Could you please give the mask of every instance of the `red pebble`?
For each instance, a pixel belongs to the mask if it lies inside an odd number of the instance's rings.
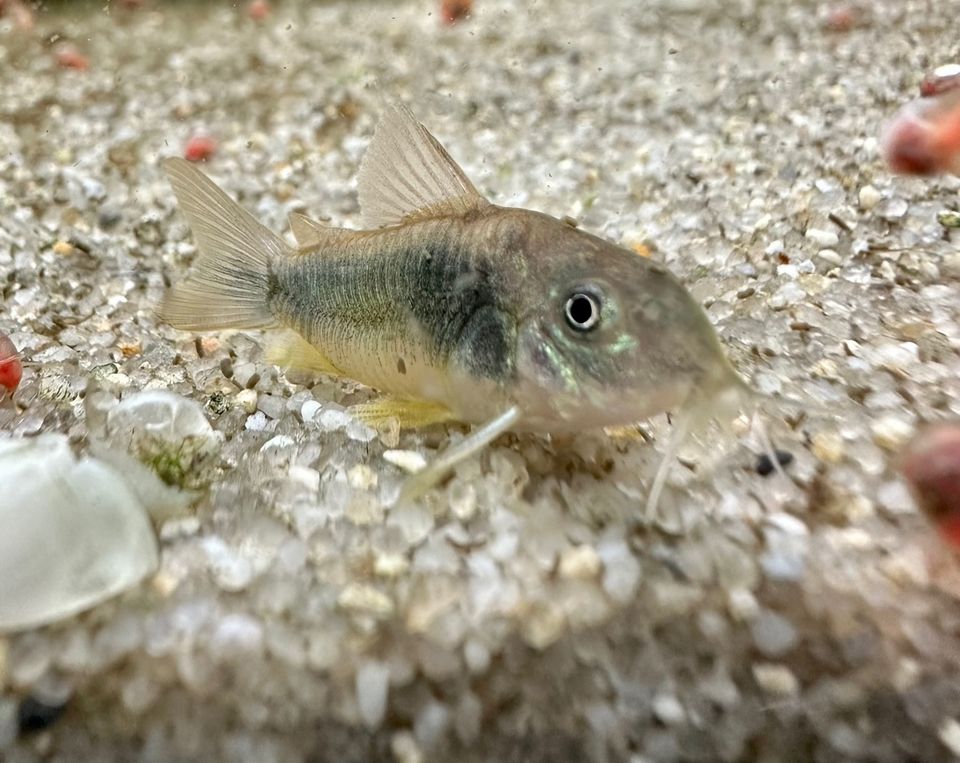
[[[954,548],[960,549],[960,515],[956,516],[952,516],[942,519],[939,525],[939,531],[943,538]]]
[[[855,28],[861,21],[861,13],[856,7],[848,5],[841,5],[829,9],[824,20],[824,26],[828,31],[840,33],[848,32]]]
[[[885,129],[881,141],[881,149],[887,163],[893,171],[902,174],[927,176],[948,173],[960,174],[960,87],[930,98],[922,98],[906,105],[897,113]]]
[[[956,88],[960,88],[960,64],[947,64],[937,68],[925,77],[920,86],[920,94],[924,97],[931,97],[936,96]]]
[[[206,136],[196,136],[189,139],[186,144],[184,152],[185,159],[194,162],[205,161],[213,156],[217,148],[217,144],[214,139]]]
[[[899,470],[905,478],[919,506],[932,520],[943,538],[954,548],[960,549],[960,423],[952,422],[928,426],[919,432],[906,447],[899,460]]]
[[[252,0],[247,8],[247,12],[250,18],[256,21],[263,21],[269,16],[271,9],[269,2],[266,0]]]
[[[11,340],[6,335],[0,334],[0,399],[13,394],[17,388],[22,378],[22,364],[17,351]]]
[[[470,14],[472,7],[472,0],[441,0],[440,15],[441,21],[446,24],[451,25],[456,23]]]
[[[32,30],[34,26],[34,14],[30,7],[21,0],[0,0],[0,17],[7,13],[17,28],[26,31]]]
[[[89,59],[78,51],[73,45],[65,44],[57,48],[55,52],[55,59],[58,65],[64,68],[68,68],[80,71],[89,69]]]

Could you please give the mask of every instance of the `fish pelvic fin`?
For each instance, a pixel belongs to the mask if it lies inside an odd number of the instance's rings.
[[[172,185],[182,211],[188,221],[199,250],[199,256],[188,279],[168,292],[157,311],[161,319],[178,329],[200,331],[234,328],[268,328],[277,325],[268,303],[272,262],[291,251],[281,238],[262,225],[191,163],[179,158],[164,160],[163,167]]]
[[[363,160],[358,179],[358,193],[364,227],[375,228],[394,226],[417,219],[445,216],[464,216],[484,210],[492,206],[475,188],[464,172],[443,147],[404,105],[394,104],[385,110]]]
[[[295,369],[315,372],[337,377],[344,377],[343,373],[318,349],[299,334],[293,331],[286,331],[269,338],[265,353],[268,362],[285,369]]]
[[[490,445],[495,439],[515,426],[522,419],[522,414],[518,406],[512,406],[471,433],[456,445],[450,446],[420,471],[408,478],[403,485],[393,506],[402,506],[417,499],[437,484],[452,470],[458,465]]]
[[[376,400],[351,406],[349,412],[369,426],[376,427],[383,425],[390,419],[398,419],[401,428],[417,428],[453,421],[457,418],[448,407],[442,404],[430,401],[390,396],[385,396]]]

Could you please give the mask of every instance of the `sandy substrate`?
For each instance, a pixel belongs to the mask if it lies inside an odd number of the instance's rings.
[[[879,128],[933,65],[957,59],[958,0],[870,2],[865,24],[845,33],[826,32],[816,3],[693,0],[521,3],[480,0],[472,20],[443,28],[432,3],[342,2],[318,6],[284,4],[262,25],[228,5],[153,4],[135,11],[69,6],[40,14],[33,34],[0,23],[0,324],[30,361],[13,410],[0,410],[0,428],[23,436],[62,431],[84,452],[90,437],[82,398],[91,378],[112,398],[161,387],[196,401],[225,440],[214,459],[172,476],[200,492],[190,512],[159,520],[161,569],[143,585],[72,620],[0,639],[0,761],[27,761],[691,761],[941,761],[960,755],[960,568],[939,546],[889,464],[919,422],[952,416],[960,407],[957,235],[938,224],[937,212],[957,207],[960,180],[893,179],[877,157]],[[746,433],[690,448],[674,470],[658,521],[645,520],[642,501],[670,426],[662,419],[643,427],[651,442],[586,434],[569,443],[527,435],[506,437],[415,506],[397,512],[384,506],[404,474],[392,449],[432,455],[464,432],[456,427],[401,434],[338,425],[338,409],[371,394],[355,385],[280,372],[264,362],[259,334],[192,337],[159,324],[152,311],[166,284],[185,275],[196,250],[157,163],[203,133],[220,143],[206,170],[271,229],[284,231],[291,210],[357,226],[356,171],[384,98],[408,102],[492,200],[574,217],[588,230],[649,252],[679,274],[709,311],[737,368],[771,399],[772,435],[796,457],[788,470],[794,485],[755,473],[758,444]],[[50,36],[73,42],[91,61],[86,71],[59,68]]]

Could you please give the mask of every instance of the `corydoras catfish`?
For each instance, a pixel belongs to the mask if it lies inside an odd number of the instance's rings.
[[[194,166],[178,158],[164,164],[200,250],[192,275],[168,293],[159,311],[162,318],[179,329],[198,331],[225,329],[287,329],[268,347],[268,358],[277,365],[310,369],[361,382],[384,394],[379,400],[353,408],[368,423],[395,416],[404,427],[456,420],[481,426],[407,483],[401,495],[412,496],[435,482],[454,465],[509,429],[556,433],[630,424],[665,411],[681,410],[669,456],[687,430],[752,395],[727,360],[708,317],[679,281],[662,265],[540,212],[494,205],[482,196],[437,140],[402,106],[391,106],[382,117],[363,162],[358,185],[364,231],[328,227],[295,213],[289,220],[298,245],[294,248],[254,219]],[[648,507],[654,506],[665,476],[666,457],[650,492]]]

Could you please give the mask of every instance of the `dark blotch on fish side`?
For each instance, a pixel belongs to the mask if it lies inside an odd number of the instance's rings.
[[[515,330],[509,323],[505,315],[492,305],[487,305],[474,312],[463,328],[457,354],[466,367],[479,376],[499,381],[509,378],[512,372],[512,345],[514,344]]]
[[[512,346],[516,329],[508,323],[501,297],[506,286],[499,282],[496,269],[483,260],[472,262],[467,258],[438,247],[434,251],[425,246],[414,253],[412,283],[418,285],[407,306],[433,341],[435,352],[442,356],[453,355],[478,376],[498,380],[507,379],[512,369]]]
[[[17,720],[19,732],[23,734],[35,733],[48,728],[56,722],[64,713],[67,703],[59,704],[49,704],[29,696],[21,701],[18,710]]]
[[[755,468],[756,472],[761,476],[769,476],[774,470],[774,466],[768,455],[764,453],[759,456]],[[791,463],[794,459],[793,453],[777,449],[775,453],[780,466],[785,467]]]
[[[406,366],[403,358],[398,358],[397,363],[397,368],[398,372],[402,375],[406,375]]]

